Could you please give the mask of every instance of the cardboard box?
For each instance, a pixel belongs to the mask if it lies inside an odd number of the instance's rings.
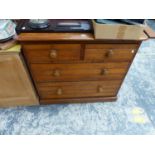
[[[95,39],[121,39],[134,40],[139,39],[144,35],[144,31],[143,33],[145,26],[143,25],[135,25],[119,24],[104,24],[96,23],[95,20],[92,20],[93,24],[94,32]]]

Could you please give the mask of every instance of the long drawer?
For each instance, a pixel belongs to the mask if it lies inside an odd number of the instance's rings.
[[[120,79],[116,81],[95,81],[71,82],[58,82],[44,83],[40,83],[38,84],[38,88],[41,99],[53,99],[70,98],[95,97],[105,97],[103,96],[109,97],[116,96],[117,92],[118,89],[121,83]]]
[[[30,65],[33,76],[37,82],[41,82],[60,81],[74,81],[93,80],[99,80],[122,79],[127,71],[129,64],[128,62],[122,62],[118,63],[91,63],[71,64],[32,64]]]
[[[29,63],[47,63],[60,62],[64,62],[75,61],[80,60],[80,55],[81,45],[79,44],[45,44],[37,45],[33,44],[31,45],[24,45],[23,47],[24,51],[24,55],[26,56]]]
[[[131,61],[133,58],[137,50],[138,46],[137,44],[105,44],[88,44],[90,45],[86,45],[85,52],[85,61],[98,62],[106,62],[123,61]]]

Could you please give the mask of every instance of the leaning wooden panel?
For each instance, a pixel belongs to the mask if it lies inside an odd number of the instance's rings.
[[[38,104],[38,100],[34,91],[34,89],[31,82],[23,63],[18,53],[1,53],[0,56],[0,107],[16,106],[20,106],[27,105],[27,106],[32,105],[36,105]]]

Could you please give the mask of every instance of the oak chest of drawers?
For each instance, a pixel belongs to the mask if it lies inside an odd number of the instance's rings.
[[[19,41],[21,42],[24,56],[36,88],[38,94],[40,99],[40,104],[55,103],[83,102],[106,101],[112,101],[117,99],[117,94],[131,64],[143,39],[139,40],[122,40],[95,40],[91,34],[82,34],[78,33],[74,34],[70,33],[58,34],[54,33],[50,34],[40,34],[42,35],[32,33],[34,34],[20,34]]]

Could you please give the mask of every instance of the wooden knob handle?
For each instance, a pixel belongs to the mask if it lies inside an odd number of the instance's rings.
[[[53,71],[53,76],[57,77],[60,76],[60,71],[56,69],[56,70]]]
[[[57,56],[57,51],[55,50],[51,50],[50,55],[51,58],[56,58]]]
[[[63,89],[59,88],[57,90],[57,95],[62,95],[62,90]]]
[[[112,57],[114,53],[115,52],[111,49],[109,50],[108,51],[106,55],[108,57]]]
[[[130,51],[132,52],[130,53],[133,53],[134,55],[135,51],[134,49]]]
[[[98,92],[101,93],[104,91],[103,87],[101,86],[98,87]]]
[[[101,71],[101,75],[107,75],[108,73],[108,69],[102,69]]]

